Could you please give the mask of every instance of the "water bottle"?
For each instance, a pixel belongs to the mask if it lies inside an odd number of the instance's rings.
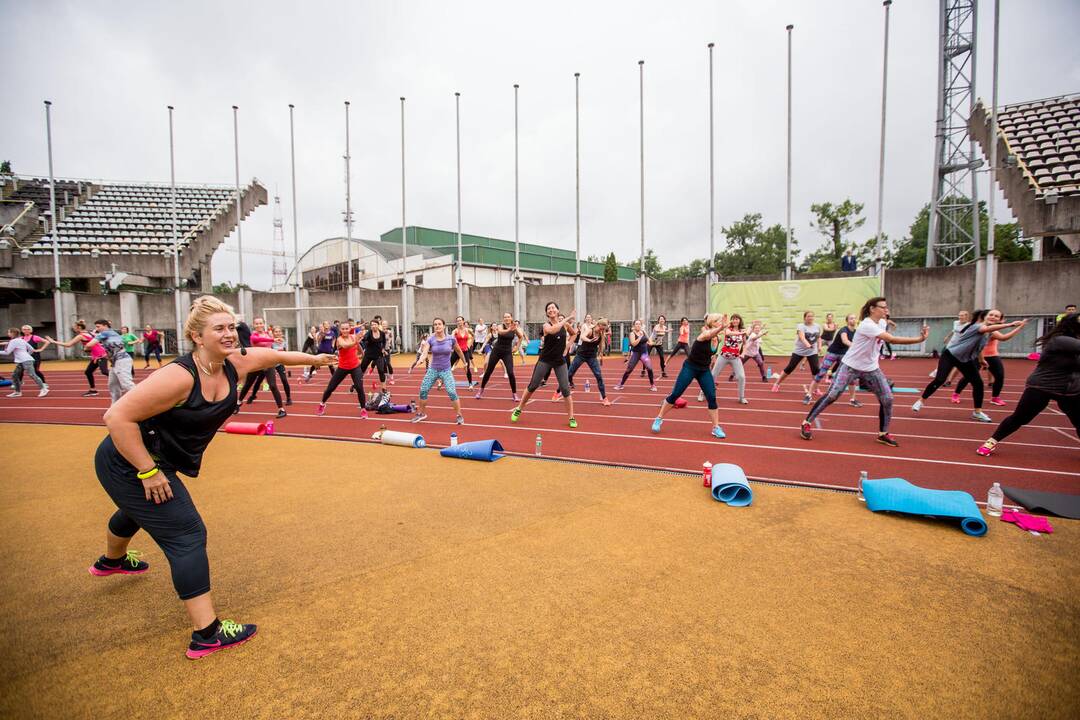
[[[989,515],[997,517],[1002,515],[1004,495],[999,483],[995,482],[990,489],[988,495],[986,509]]]
[[[535,442],[535,456],[540,457],[542,454],[542,439],[541,434],[537,434]]]
[[[455,433],[451,433],[450,438],[450,447],[456,447],[458,443],[458,437],[456,431]]]
[[[590,382],[587,378],[584,384],[584,391],[587,393],[591,392],[591,386]]]
[[[712,462],[706,461],[703,465],[703,487],[712,488]]]
[[[861,502],[866,502],[863,488],[864,483],[868,480],[868,474],[865,470],[860,472],[857,490],[857,499]]]

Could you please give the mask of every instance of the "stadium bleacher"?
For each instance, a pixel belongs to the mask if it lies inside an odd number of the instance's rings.
[[[999,130],[1008,148],[1027,177],[1031,188],[1041,195],[1053,191],[1060,196],[1080,195],[1080,94],[1076,94],[1005,106],[998,113]]]

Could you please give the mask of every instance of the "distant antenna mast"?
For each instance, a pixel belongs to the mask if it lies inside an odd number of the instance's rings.
[[[281,288],[286,286],[287,276],[287,271],[285,257],[285,242],[283,230],[282,208],[279,195],[275,195],[274,202],[273,234],[272,253],[272,287]]]

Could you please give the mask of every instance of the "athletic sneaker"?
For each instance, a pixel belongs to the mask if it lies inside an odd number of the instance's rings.
[[[423,421],[428,417],[426,413],[418,413],[409,421],[413,423],[418,423]]]
[[[652,423],[651,428],[652,433],[659,433],[661,429],[662,422],[663,422],[662,418],[656,417]]]
[[[960,404],[961,400],[961,396],[957,393],[954,392],[950,397],[950,401],[955,404]]]
[[[892,435],[887,433],[877,435],[877,442],[887,445],[891,447],[899,447],[899,443]]]
[[[318,416],[323,416],[325,413],[325,403],[319,403],[316,408],[315,413]]]
[[[552,395],[551,402],[555,402],[562,398],[561,392],[557,391]]]
[[[778,393],[780,388],[781,387],[777,384],[773,384],[771,388],[770,392],[774,393]]]
[[[512,423],[517,423],[520,418],[522,412],[519,407],[515,407],[512,412],[510,418]]]
[[[360,410],[360,419],[364,420],[368,419],[368,412],[366,408],[362,407]]]
[[[651,385],[653,386],[650,386],[650,391],[653,392],[657,392],[658,390],[656,386],[655,385]]]
[[[38,393],[38,397],[44,397],[48,395],[49,391],[49,385],[44,385]],[[991,402],[994,402],[994,399],[992,397]],[[1005,404],[1001,402],[995,404]]]
[[[94,390],[88,390],[82,394],[83,397],[87,397],[96,396],[99,394],[98,391]]]
[[[286,417],[287,414],[284,408],[279,408],[277,412],[276,416],[278,419]]]
[[[285,402],[286,407],[287,406],[291,406],[293,403],[291,399],[292,398],[287,398]]]
[[[803,403],[804,405],[808,405],[812,399],[812,397],[810,393],[806,393],[803,398]]]
[[[921,398],[913,404],[911,408],[913,412],[918,413],[922,409],[923,403]]]
[[[253,624],[239,624],[231,620],[226,619],[221,622],[219,627],[212,639],[208,640],[193,632],[186,656],[191,659],[198,659],[217,651],[241,645],[256,635],[257,631],[257,626]]]
[[[17,398],[22,397],[22,393],[20,392],[12,392],[7,395],[7,397],[12,398]]]
[[[745,398],[741,398],[738,400],[739,404],[746,405],[750,404],[746,398]]]
[[[110,562],[105,556],[101,556],[87,571],[92,575],[101,577],[118,574],[132,575],[146,573],[149,569],[149,565],[144,561],[139,560],[140,551],[129,550],[124,558]]]
[[[853,398],[849,400],[849,405],[856,408],[860,408],[864,405],[856,398]]]
[[[993,451],[996,448],[997,442],[992,438],[987,440],[984,444],[977,449],[976,453],[981,456],[986,457],[990,456]]]
[[[1003,406],[1007,403],[999,397],[991,397],[989,401],[992,404],[998,406]]]
[[[394,377],[391,376],[389,379],[389,384],[392,386],[396,384],[395,381]]]
[[[568,425],[571,429],[575,429],[578,427],[578,423],[576,419],[572,417],[568,419]]]
[[[805,440],[811,440],[812,436],[811,423],[808,421],[803,421],[800,427],[800,436]]]
[[[972,413],[972,418],[978,421],[987,423],[992,422],[992,418],[984,413],[980,410],[977,410]]]
[[[515,403],[520,401],[519,395],[515,392],[516,393],[512,393],[512,399]]]
[[[620,384],[614,387],[614,390],[619,391],[621,391],[623,388],[624,387]]]
[[[705,394],[701,391],[700,390],[696,398],[698,402],[702,402],[705,400],[704,395]]]
[[[462,415],[458,414],[456,417],[455,422],[456,424],[461,425],[465,424],[465,421]]]
[[[714,438],[723,439],[727,436],[719,425],[713,427],[711,433]]]
[[[482,396],[483,390],[478,390],[473,398],[477,400],[482,399]]]

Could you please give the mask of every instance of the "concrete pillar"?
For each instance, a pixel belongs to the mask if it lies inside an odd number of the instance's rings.
[[[212,293],[213,289],[211,266],[211,257],[204,257],[199,260],[198,264],[200,283],[200,292],[204,294]]]
[[[242,287],[238,289],[238,303],[237,312],[249,325],[257,313],[253,305],[253,294],[250,289]]]
[[[986,288],[986,278],[987,270],[985,257],[980,257],[975,262],[975,286],[973,295],[975,304],[979,305],[985,300]]]
[[[180,295],[181,319],[181,330],[183,333],[183,326],[186,322],[188,313],[191,307],[192,299],[192,292],[183,289],[179,294]],[[192,349],[192,342],[186,338],[180,338],[178,343],[179,347],[176,351],[180,354]]]
[[[575,278],[575,289],[574,293],[575,301],[575,307],[577,310],[577,317],[579,321],[583,319],[588,312],[587,303],[586,280],[582,277]]]
[[[346,294],[347,316],[358,320],[360,314],[358,309],[361,307],[361,292],[359,287],[347,287]]]
[[[415,349],[415,340],[413,337],[413,326],[416,321],[415,314],[415,286],[409,284],[406,288],[406,307],[399,310],[402,317],[402,331],[401,344],[403,351],[407,352]]]
[[[514,302],[515,308],[520,308],[515,311],[515,317],[523,327],[527,321],[526,287],[525,283],[518,283],[514,288]]]
[[[142,325],[140,307],[140,295],[132,292],[121,291],[119,295],[120,315],[117,330],[121,326],[127,326],[136,332]]]
[[[460,314],[475,324],[476,318],[472,317],[471,308],[471,286],[463,283],[461,287],[461,310]]]

